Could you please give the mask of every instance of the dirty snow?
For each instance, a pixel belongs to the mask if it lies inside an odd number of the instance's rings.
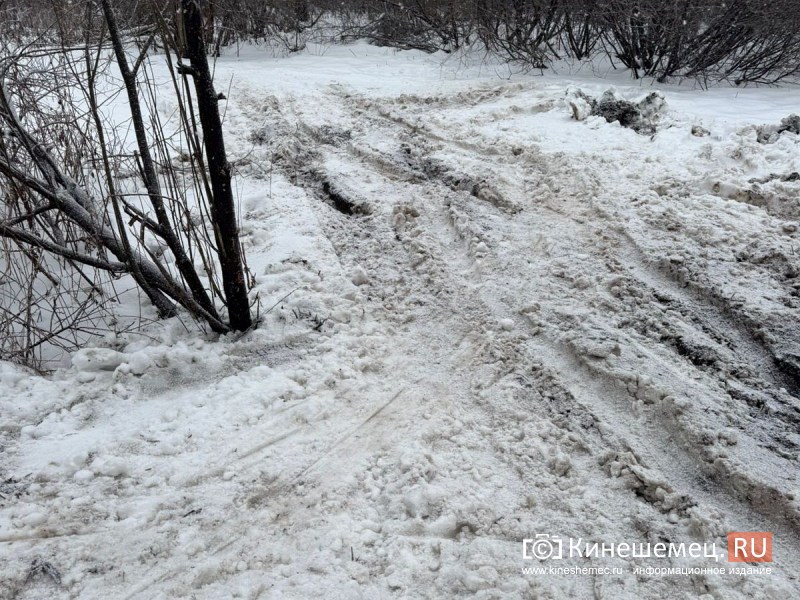
[[[800,415],[800,255],[800,141],[792,131],[761,144],[758,129],[798,112],[796,90],[657,88],[664,102],[653,133],[642,134],[587,113],[575,120],[569,102],[576,88],[594,99],[607,92],[637,104],[656,88],[632,86],[630,80],[561,74],[505,77],[481,63],[356,45],[273,59],[252,48],[217,61],[218,87],[226,89],[226,132],[240,200],[243,234],[262,309],[263,326],[243,338],[211,339],[175,320],[75,352],[70,364],[46,378],[0,363],[0,597],[7,598],[704,598],[797,598],[800,590],[800,512],[797,476]],[[553,564],[522,559],[522,540],[541,533],[599,543],[715,543],[721,560],[680,556],[663,559],[598,556],[564,560],[557,566],[618,567],[616,574],[589,576],[526,574],[522,568]],[[715,574],[651,576],[634,573],[636,567],[727,567],[728,531],[772,531],[775,558],[770,575]],[[168,119],[175,102],[166,96],[160,108]]]

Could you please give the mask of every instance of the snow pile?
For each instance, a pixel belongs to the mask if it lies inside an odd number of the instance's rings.
[[[785,132],[793,133],[795,135],[800,135],[800,116],[793,114],[782,119],[779,125],[764,125],[757,128],[758,138],[759,143],[767,144],[774,143],[778,140],[780,135]]]
[[[566,102],[574,119],[580,121],[586,120],[590,116],[596,116],[604,119],[609,123],[618,122],[621,126],[632,129],[638,133],[652,135],[656,130],[658,120],[666,108],[666,101],[663,94],[659,91],[652,92],[640,100],[635,102],[625,99],[613,88],[605,91],[599,99],[592,98],[580,89],[575,87],[567,89]]]

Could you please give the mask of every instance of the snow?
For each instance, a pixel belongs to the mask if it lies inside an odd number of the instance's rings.
[[[75,352],[70,365],[46,377],[0,362],[0,597],[129,598],[795,598],[800,567],[797,449],[800,445],[798,313],[800,182],[787,176],[800,170],[800,140],[789,132],[768,145],[758,142],[758,125],[774,124],[798,109],[795,90],[639,86],[621,79],[568,73],[501,78],[482,62],[353,45],[275,59],[250,48],[216,62],[217,87],[226,89],[226,138],[240,200],[243,238],[264,324],[247,336],[206,337],[176,319]],[[635,567],[728,567],[727,559],[590,557],[567,560],[557,566],[619,566],[620,575],[577,576],[524,574],[521,541],[541,533],[602,543],[712,542],[724,556],[728,531],[773,531],[776,555],[772,575],[635,575]],[[655,135],[643,135],[595,116],[576,121],[567,101],[578,89],[595,98],[610,90],[634,103],[656,90],[664,99]],[[336,210],[322,183],[363,209],[352,215]],[[160,108],[166,121],[175,104],[165,90]],[[691,135],[696,124],[711,131],[707,138]]]

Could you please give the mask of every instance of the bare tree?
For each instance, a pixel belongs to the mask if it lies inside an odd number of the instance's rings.
[[[101,0],[99,14],[88,0],[81,26],[82,43],[40,44],[9,44],[0,58],[0,220],[0,238],[5,239],[0,257],[0,286],[11,279],[14,285],[0,289],[4,299],[0,317],[0,329],[16,332],[13,343],[0,345],[0,353],[12,347],[17,357],[29,361],[32,350],[70,330],[86,329],[87,316],[95,310],[71,313],[67,307],[93,299],[99,311],[113,298],[114,281],[130,277],[163,317],[175,316],[179,305],[216,332],[243,331],[252,326],[246,274],[218,108],[202,35],[190,36],[191,73],[196,83],[196,107],[190,95],[180,95],[182,139],[190,141],[191,151],[172,148],[158,115],[147,55],[154,33],[131,59],[111,1]],[[102,114],[109,78],[103,73],[110,53],[125,85],[137,149],[132,155],[117,131],[120,125]],[[189,1],[187,26],[203,31],[202,17]],[[191,170],[186,190],[185,175],[178,175],[176,154],[188,157]],[[146,190],[144,199],[128,181],[139,177]],[[199,129],[205,142],[206,160],[201,159]],[[215,299],[228,311],[225,320]],[[49,316],[51,326],[37,325]],[[179,75],[172,71],[177,93]],[[73,30],[68,41],[77,39]]]
[[[211,206],[212,219],[222,272],[222,276],[231,327],[241,332],[252,326],[234,201],[231,183],[231,170],[227,158],[218,104],[218,96],[215,90],[207,59],[204,31],[203,15],[197,0],[181,0],[187,40],[187,55],[192,65],[183,71],[194,78],[199,114],[204,136],[204,142],[213,195]]]

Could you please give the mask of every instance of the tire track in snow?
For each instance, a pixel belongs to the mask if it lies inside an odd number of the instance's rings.
[[[745,498],[768,516],[784,523],[788,520],[788,524],[795,528],[797,527],[796,511],[791,501],[787,501],[783,493],[776,490],[770,491],[768,486],[764,486],[763,482],[753,481],[745,474],[738,472],[724,471],[720,474],[712,473],[720,480],[732,479],[734,483],[728,486],[735,494],[744,493]],[[687,445],[691,452],[696,442],[690,439]],[[433,138],[439,142],[447,142],[440,135]],[[703,322],[702,313],[697,315],[698,321]],[[698,457],[698,462],[705,462],[705,457]],[[764,492],[768,493],[766,499],[762,497]],[[459,148],[463,148],[463,144],[455,144]],[[401,125],[408,126],[405,122],[399,121]],[[734,344],[742,338],[732,340]],[[761,351],[762,360],[766,358]],[[709,473],[709,469],[705,468],[704,472]],[[394,122],[399,122],[395,119],[388,119]],[[691,305],[698,305],[695,300]],[[746,345],[752,348],[752,343]],[[474,149],[471,144],[469,150]],[[738,329],[733,327],[734,333]],[[387,116],[381,113],[382,118]],[[770,371],[766,371],[769,377]],[[644,262],[640,259],[640,264]]]
[[[381,154],[373,149],[359,150],[355,141],[343,147],[327,146],[315,150],[321,155],[334,156],[341,169],[335,173],[335,177],[353,177],[356,182],[365,176],[386,178],[381,185],[397,189],[396,193],[380,199],[374,216],[352,220],[324,209],[319,221],[338,221],[335,225],[327,224],[328,231],[344,265],[360,265],[366,260],[370,271],[375,273],[397,271],[413,274],[414,281],[389,295],[389,303],[428,307],[414,318],[420,320],[423,313],[428,323],[444,322],[466,333],[485,329],[487,323],[509,318],[521,330],[531,327],[537,342],[522,349],[510,349],[511,365],[494,372],[495,365],[478,358],[473,369],[493,372],[490,378],[496,385],[514,377],[527,377],[520,364],[537,364],[534,355],[551,357],[547,369],[556,379],[566,378],[568,387],[578,393],[577,397],[560,384],[552,383],[557,391],[553,396],[568,398],[569,410],[551,404],[551,417],[570,427],[570,419],[576,412],[587,416],[580,418],[583,423],[604,422],[629,433],[615,437],[592,426],[581,430],[581,435],[591,435],[592,444],[609,448],[614,455],[622,455],[630,442],[650,436],[663,439],[656,449],[641,447],[639,451],[671,477],[673,490],[686,486],[689,494],[714,507],[724,507],[728,514],[743,520],[758,521],[747,506],[732,500],[743,493],[731,488],[738,484],[719,482],[733,493],[731,501],[717,498],[702,489],[707,486],[708,469],[692,450],[695,440],[684,441],[683,457],[699,464],[695,476],[686,478],[685,467],[675,469],[673,435],[664,436],[657,423],[641,431],[629,430],[624,407],[631,407],[631,393],[620,388],[620,380],[603,369],[592,368],[585,349],[562,341],[563,332],[552,329],[553,311],[543,319],[520,318],[516,311],[519,307],[508,303],[509,297],[525,297],[526,289],[512,286],[502,291],[476,283],[475,279],[497,267],[497,259],[493,254],[492,231],[483,227],[469,228],[473,218],[458,226],[459,214],[442,203],[442,198],[457,199],[456,206],[473,201],[443,182],[429,181],[409,175],[405,168],[391,167],[394,157],[381,158]],[[633,476],[640,483],[631,485],[647,501],[658,505],[658,476]],[[590,453],[586,460],[576,451],[568,454],[578,472],[591,473],[597,470],[597,455]],[[566,215],[557,224],[586,239],[590,230],[579,223],[584,217],[570,217],[568,208],[563,209]],[[295,129],[305,135],[304,146],[314,143],[314,127],[305,123],[295,106],[288,117],[297,123]],[[384,223],[394,220],[404,226],[409,221],[407,214],[426,225],[411,228],[412,233],[389,230]],[[371,258],[359,240],[378,237],[384,250]],[[390,248],[398,242],[412,256],[410,264],[394,264],[398,253]],[[644,473],[638,459],[622,468],[629,473]],[[492,417],[491,422],[506,433],[509,429],[502,415]],[[614,390],[611,402],[598,400],[597,390]],[[507,440],[492,440],[495,449],[507,456]],[[521,474],[531,467],[531,462],[522,461],[513,468]],[[678,521],[683,522],[696,499],[681,509]],[[576,292],[568,286],[557,286],[558,292],[566,297]],[[767,506],[758,506],[768,519],[779,516]],[[506,346],[495,342],[490,352],[501,353]],[[516,411],[530,410],[523,399],[519,399]],[[426,334],[419,332],[407,335],[408,343]],[[527,228],[518,222],[515,227],[517,237]],[[522,477],[523,485],[535,485],[537,480]],[[564,161],[558,161],[546,169],[564,168]],[[624,494],[615,504],[623,508],[627,501]],[[401,205],[391,197],[414,199]],[[502,414],[493,406],[482,408],[493,414]],[[473,152],[480,148],[471,146],[457,149]],[[587,394],[585,380],[594,381]],[[400,213],[388,210],[394,205],[400,208]],[[536,330],[544,330],[545,336],[535,336]],[[678,439],[684,431],[678,421]],[[447,140],[441,137],[435,143],[446,144]],[[483,299],[475,304],[475,293]],[[475,389],[469,393],[475,403]],[[532,257],[541,254],[533,248]],[[686,495],[677,492],[678,500]],[[405,316],[394,321],[401,324]],[[386,305],[387,295],[380,300]],[[504,216],[499,210],[494,216]]]
[[[472,297],[472,291],[468,289],[463,289],[463,283],[459,282],[453,284],[456,289],[447,289],[447,293],[437,294],[431,298],[430,281],[426,279],[417,286],[417,293],[424,293],[429,300],[434,300],[434,305],[440,305],[443,300],[443,305],[431,315],[426,316],[425,323],[447,322],[455,319],[457,323],[463,320],[468,313],[475,315],[460,326],[468,330],[480,330],[481,326],[476,324],[496,320],[496,315],[490,316],[484,306],[480,305],[470,308],[471,302],[464,303],[461,299]],[[445,259],[428,250],[424,262],[435,263],[435,266],[425,269],[426,273],[435,272],[436,277],[449,277],[453,267],[452,260],[458,261],[463,253],[460,242],[453,238],[456,253],[452,253]],[[574,464],[584,463],[579,471],[590,473],[597,470],[596,457],[590,456],[583,461],[576,456]],[[333,235],[349,234],[361,227],[368,226],[366,220],[359,219],[351,223],[349,228],[334,228]],[[416,237],[412,235],[406,241],[413,256],[426,250],[416,244]],[[518,399],[521,403],[517,410],[520,415],[531,409],[525,397]],[[548,469],[562,469],[565,461],[569,462],[562,453],[562,459],[556,459]],[[415,273],[415,266],[419,267],[416,257],[412,256],[413,264],[409,267],[402,267],[405,272]],[[531,466],[526,460],[522,464],[516,465],[515,470],[521,474],[525,472],[526,468]],[[617,505],[622,507],[631,502],[625,491]],[[359,262],[365,258],[362,247],[357,254],[349,259]],[[429,333],[416,333],[410,338],[415,342]],[[334,246],[349,247],[358,247],[354,244],[342,244],[334,241]],[[569,395],[562,390],[555,391],[553,395],[568,397]],[[398,303],[415,293],[406,291],[403,299],[397,299]],[[561,416],[556,416],[569,428],[568,421]],[[442,206],[441,218],[447,219],[447,213]],[[342,219],[339,215],[331,214],[327,216],[332,219]],[[446,283],[443,287],[441,282],[437,282],[436,288],[449,288]],[[536,485],[537,480],[534,476],[527,485]],[[558,388],[557,379],[552,379],[550,385]],[[388,239],[394,236],[388,231],[383,237]],[[498,425],[503,431],[508,428],[499,421]],[[481,422],[482,418],[474,417],[470,421]],[[471,265],[462,262],[462,267],[468,269]],[[491,404],[486,409],[496,412]],[[369,218],[373,223],[378,217],[374,216]],[[412,211],[418,214],[424,208],[419,210]],[[524,456],[525,451],[516,453]],[[372,271],[380,270],[373,266]],[[430,197],[427,192],[424,197]],[[441,374],[442,379],[447,375]],[[390,215],[383,215],[385,219]],[[462,288],[459,293],[458,288]]]
[[[592,213],[607,223],[606,231],[614,235],[616,243],[622,247],[615,256],[634,277],[657,293],[681,297],[683,305],[696,314],[696,321],[705,329],[725,330],[732,339],[732,347],[743,350],[749,359],[755,360],[767,381],[776,387],[785,387],[796,395],[797,385],[797,375],[791,365],[777,356],[772,347],[765,342],[763,333],[747,314],[742,313],[731,306],[727,299],[714,294],[710,288],[694,285],[692,297],[687,300],[685,287],[690,283],[679,280],[672,270],[667,270],[668,277],[659,277],[655,285],[651,264],[640,247],[625,229],[614,224],[620,221],[596,205],[592,205]],[[429,128],[417,125],[372,101],[344,92],[338,92],[344,101],[356,100],[359,107],[371,112],[379,118],[401,126],[425,138],[460,148],[464,145],[457,140],[449,140],[438,134],[430,132]],[[792,403],[782,403],[787,406],[780,414],[792,423],[797,422],[798,408]],[[468,144],[466,149],[479,151],[484,157],[498,155],[497,148]],[[530,156],[520,159],[510,159],[512,164],[519,163],[541,167],[542,158],[540,154],[532,160]],[[553,156],[554,167],[570,172],[569,163],[559,156]],[[549,209],[580,225],[584,219],[576,219],[564,211],[544,205]],[[584,190],[582,196],[587,197],[590,193]],[[599,180],[594,180],[595,187],[600,185]],[[578,230],[586,231],[585,227],[577,226]],[[550,167],[545,170],[551,172],[554,168]],[[719,323],[723,327],[714,327]],[[739,322],[744,319],[744,326]]]

